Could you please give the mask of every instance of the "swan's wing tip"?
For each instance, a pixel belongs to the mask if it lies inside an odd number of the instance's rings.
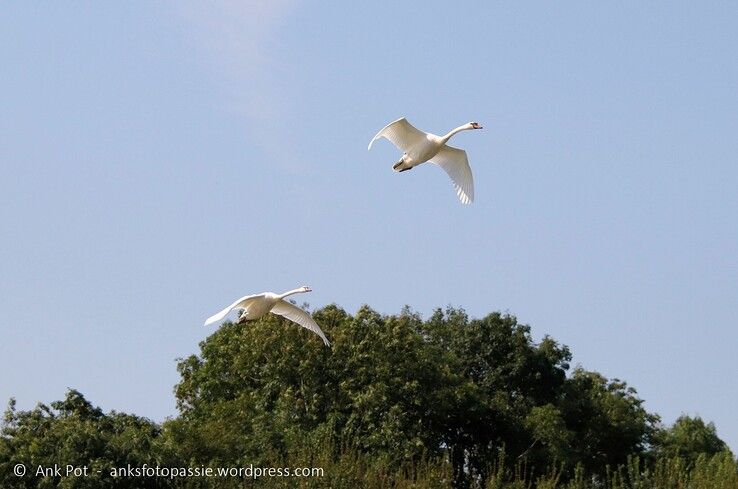
[[[459,189],[457,190],[459,201],[460,199],[461,204],[465,205],[469,205],[473,204],[474,200],[474,196],[466,194],[463,190]]]
[[[373,143],[382,137],[382,132],[387,128],[385,127],[376,134],[371,140],[368,145],[367,150],[370,151],[373,145]]]
[[[431,162],[441,167],[451,179],[458,198],[462,204],[467,205],[473,203],[474,199],[474,183],[472,171],[468,163],[468,159],[465,151],[445,144],[431,160]]]
[[[301,309],[295,305],[282,299],[275,304],[271,310],[272,313],[281,316],[318,335],[327,346],[331,346],[329,342],[322,331],[319,326],[308,312]]]
[[[229,312],[233,309],[234,305],[232,305],[207,318],[204,323],[204,326],[208,326],[217,322],[225,318]]]
[[[230,308],[219,312],[218,313],[207,318],[204,323],[204,326],[208,326],[212,324],[216,323],[224,318],[228,313],[231,309]]]

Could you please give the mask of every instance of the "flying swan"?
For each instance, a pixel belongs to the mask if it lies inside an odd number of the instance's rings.
[[[294,294],[310,292],[311,288],[306,285],[279,295],[272,292],[265,292],[258,294],[244,296],[206,320],[204,324],[206,326],[224,319],[232,309],[242,309],[237,322],[240,323],[261,318],[270,312],[283,317],[317,334],[328,347],[330,343],[318,325],[307,312],[283,299]]]
[[[473,177],[465,151],[445,144],[457,132],[474,129],[482,129],[481,125],[475,122],[470,122],[452,130],[444,136],[439,136],[421,131],[413,126],[403,117],[389,124],[379,131],[369,144],[369,150],[377,139],[384,137],[404,152],[401,158],[392,168],[398,172],[409,170],[427,161],[439,166],[450,176],[460,200],[464,205],[473,202],[474,194]]]

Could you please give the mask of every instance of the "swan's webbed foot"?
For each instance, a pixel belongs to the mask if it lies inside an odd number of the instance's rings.
[[[412,166],[402,167],[405,165],[404,158],[403,158],[393,165],[393,170],[397,172],[401,172],[412,169]]]

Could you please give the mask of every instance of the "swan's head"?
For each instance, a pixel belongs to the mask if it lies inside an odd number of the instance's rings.
[[[312,290],[309,286],[303,285],[304,286],[300,287],[301,291],[304,292],[311,292]]]
[[[471,122],[467,124],[469,125],[471,129],[482,129],[483,127],[482,125],[476,122]]]

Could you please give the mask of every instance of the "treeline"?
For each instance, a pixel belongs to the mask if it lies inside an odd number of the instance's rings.
[[[458,309],[438,310],[425,321],[407,309],[398,315],[383,316],[365,306],[353,316],[333,305],[316,311],[313,316],[332,341],[332,349],[325,348],[317,337],[273,315],[245,325],[227,323],[200,344],[201,353],[177,362],[181,380],[174,390],[180,415],[159,425],[135,415],[100,411],[75,390],[67,393],[66,399],[28,411],[16,411],[12,400],[5,414],[0,439],[0,486],[9,488],[52,487],[309,487],[354,488],[422,487],[657,488],[738,488],[738,462],[712,426],[698,418],[682,417],[671,427],[662,426],[657,415],[647,412],[635,390],[622,382],[579,367],[570,369],[571,351],[549,337],[534,343],[527,325],[519,324],[515,317],[496,313],[474,320]],[[152,467],[322,467],[324,476],[305,478],[110,477],[110,468],[145,465]],[[62,465],[89,466],[88,477],[17,476],[12,472],[17,463],[28,467]]]

